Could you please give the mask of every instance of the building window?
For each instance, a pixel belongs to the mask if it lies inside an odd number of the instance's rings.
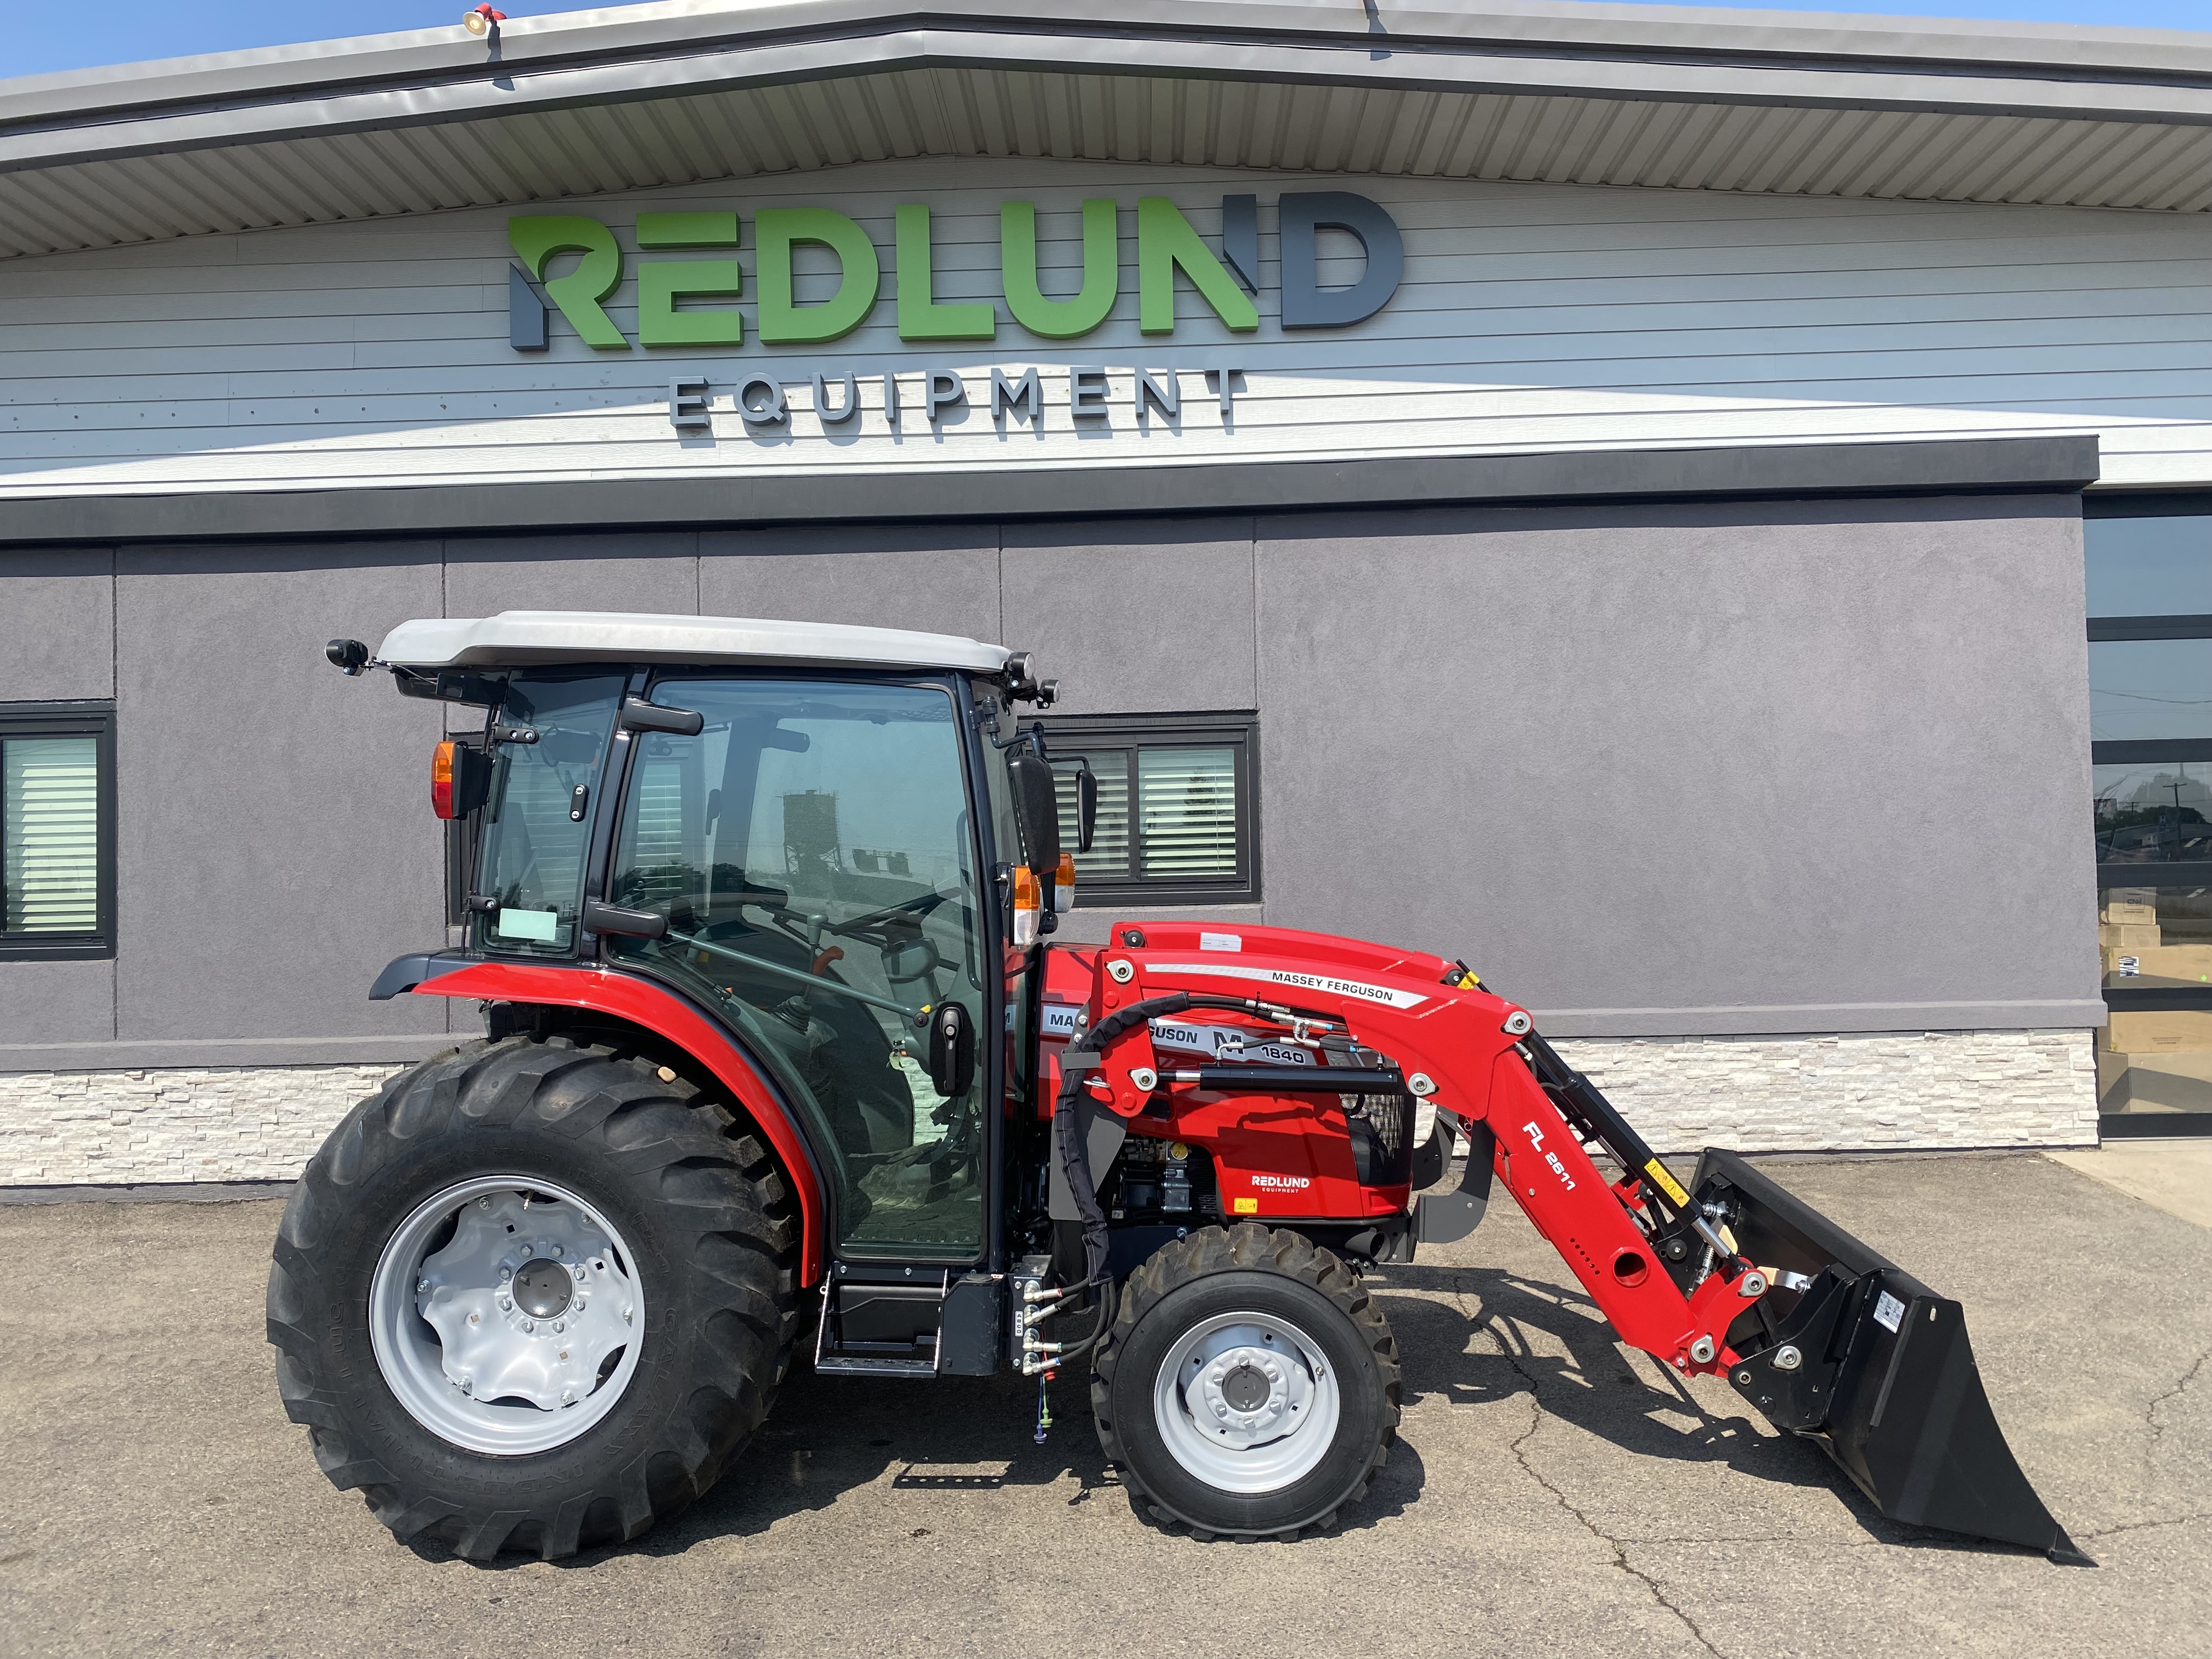
[[[1098,807],[1093,849],[1076,857],[1078,905],[1255,902],[1260,897],[1256,720],[1249,713],[1170,715],[1059,717],[1043,722],[1060,794],[1064,846],[1075,846],[1075,776],[1085,764],[1098,781]]]
[[[112,956],[114,936],[112,705],[105,702],[0,703],[0,957],[91,958]]]
[[[2095,842],[2100,889],[2100,946],[2108,1021],[2098,1036],[2098,1083],[2105,1134],[2212,1133],[2212,511],[2176,513],[2172,503],[2092,501],[2085,524]]]

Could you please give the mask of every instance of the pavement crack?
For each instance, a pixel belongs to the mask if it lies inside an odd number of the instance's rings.
[[[2124,1523],[2081,1534],[2081,1537],[2086,1540],[2094,1540],[2133,1532],[2191,1524],[2212,1520],[2212,1511],[2201,1511],[2178,1516],[2158,1518]]]
[[[2165,1425],[2157,1419],[2160,1407],[2186,1392],[2212,1359],[2212,1347],[2198,1355],[2188,1370],[2173,1386],[2151,1400],[2145,1408],[2144,1420],[2150,1435],[2145,1455],[2148,1458],[2164,1436]]]
[[[1479,1327],[1497,1346],[1500,1354],[1527,1388],[1532,1412],[1530,1425],[1510,1443],[1510,1449],[1522,1470],[1583,1528],[1613,1551],[1613,1566],[1641,1584],[1656,1603],[1680,1621],[1699,1646],[1714,1659],[1725,1659],[1692,1616],[1669,1597],[1658,1580],[1631,1562],[1624,1542],[1602,1528],[1537,1468],[1526,1449],[1547,1415],[1541,1401],[1537,1378],[1522,1362],[1511,1346],[1489,1325]]]

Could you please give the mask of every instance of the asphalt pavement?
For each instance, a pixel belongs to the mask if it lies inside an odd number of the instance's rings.
[[[932,1655],[1165,1654],[1710,1656],[2212,1654],[2212,1231],[2052,1160],[2027,1154],[1775,1163],[1781,1181],[1966,1308],[1985,1383],[2021,1464],[2096,1569],[1893,1526],[1877,1516],[1812,1445],[1776,1436],[1718,1382],[1680,1385],[1613,1340],[1555,1255],[1502,1199],[1471,1241],[1373,1279],[1403,1350],[1407,1408],[1399,1445],[1370,1497],[1333,1534],[1282,1544],[1200,1543],[1140,1521],[1102,1462],[1079,1387],[1059,1385],[1047,1442],[1033,1441],[1035,1389],[1010,1379],[908,1382],[793,1375],[766,1431],[710,1498],[638,1543],[550,1565],[520,1559],[486,1568],[395,1543],[352,1495],[331,1490],[277,1406],[260,1306],[276,1203],[77,1203],[0,1208],[0,1653],[93,1655]]]

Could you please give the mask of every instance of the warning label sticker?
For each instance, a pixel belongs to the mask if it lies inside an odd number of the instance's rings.
[[[1874,1312],[1875,1320],[1893,1333],[1899,1331],[1905,1310],[1905,1304],[1885,1291],[1879,1296]]]

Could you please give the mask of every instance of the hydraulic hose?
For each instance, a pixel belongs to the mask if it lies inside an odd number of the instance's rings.
[[[1085,1136],[1081,1130],[1076,1109],[1083,1082],[1101,1057],[1103,1048],[1135,1025],[1152,1018],[1186,1012],[1194,1003],[1189,993],[1178,993],[1144,1000],[1101,1019],[1081,1042],[1071,1045],[1061,1054],[1062,1078],[1053,1115],[1055,1151],[1080,1221],[1085,1246],[1085,1288],[1103,1285],[1108,1275],[1108,1220],[1097,1199]]]
[[[1213,1008],[1271,1016],[1275,1012],[1255,1000],[1177,992],[1139,1001],[1104,1017],[1061,1053],[1062,1077],[1053,1114],[1054,1147],[1082,1226],[1085,1253],[1085,1277],[1078,1288],[1094,1289],[1109,1285],[1109,1222],[1097,1195],[1095,1178],[1076,1108],[1085,1080],[1102,1060],[1105,1048],[1131,1029],[1155,1018],[1182,1014],[1194,1008]],[[1106,1328],[1110,1296],[1101,1290],[1101,1317],[1092,1335],[1067,1352],[1081,1352],[1097,1341]]]

